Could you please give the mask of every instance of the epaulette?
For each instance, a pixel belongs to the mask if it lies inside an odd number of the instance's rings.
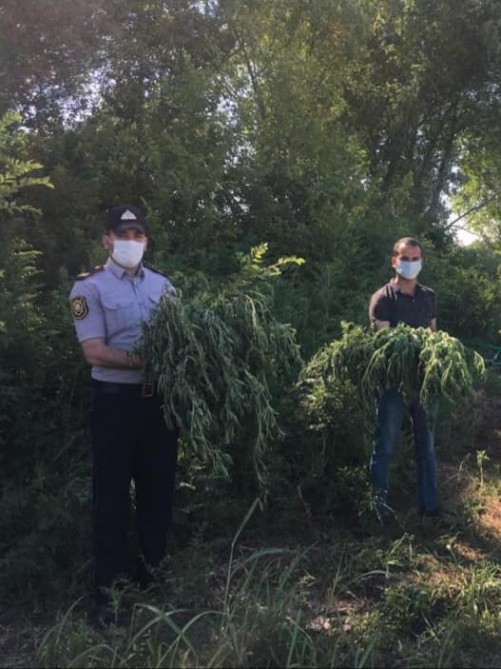
[[[100,265],[96,266],[87,272],[84,272],[78,275],[75,280],[80,281],[80,280],[84,280],[105,269],[104,265]]]
[[[148,264],[143,263],[144,267],[149,270],[162,276],[166,278],[168,278],[167,277],[164,272],[158,269],[153,267]]]

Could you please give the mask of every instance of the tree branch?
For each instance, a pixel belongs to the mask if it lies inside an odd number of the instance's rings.
[[[458,222],[464,218],[472,213],[481,209],[487,205],[499,195],[501,194],[501,191],[496,191],[494,194],[479,204],[472,207],[463,213],[455,219],[447,224],[444,229],[448,230],[454,226]]]

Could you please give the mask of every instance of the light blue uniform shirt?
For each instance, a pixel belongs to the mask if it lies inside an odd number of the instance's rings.
[[[74,322],[79,342],[94,338],[103,338],[108,346],[126,351],[130,350],[141,333],[141,323],[148,320],[152,311],[159,303],[162,296],[166,294],[174,295],[175,290],[169,280],[161,274],[141,265],[136,275],[132,276],[109,258],[105,265],[77,279],[70,293]],[[92,378],[100,381],[120,383],[142,383],[144,379],[142,369],[116,369],[93,366],[91,373]]]

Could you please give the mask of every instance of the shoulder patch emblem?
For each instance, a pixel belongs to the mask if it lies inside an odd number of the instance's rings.
[[[77,320],[83,319],[88,315],[89,311],[86,299],[84,296],[77,296],[71,299],[71,312],[73,317]]]

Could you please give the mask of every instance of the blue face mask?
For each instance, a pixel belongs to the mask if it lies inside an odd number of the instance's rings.
[[[411,280],[416,278],[419,274],[422,268],[422,260],[408,261],[398,260],[395,267],[396,272],[403,278]]]

